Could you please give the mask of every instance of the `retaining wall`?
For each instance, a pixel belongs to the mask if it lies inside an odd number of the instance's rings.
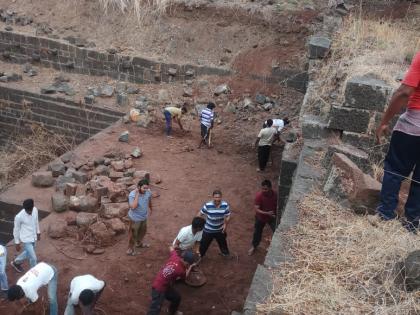
[[[13,232],[14,218],[17,213],[22,209],[22,206],[8,203],[0,201],[0,244],[7,244],[13,237]],[[40,220],[48,216],[49,212],[43,211],[38,209],[38,215]]]
[[[169,64],[152,61],[144,58],[118,54],[113,54],[75,46],[64,41],[42,37],[33,36],[12,32],[0,31],[0,49],[1,55],[4,61],[22,64],[28,62],[37,63],[45,67],[50,67],[62,71],[95,76],[107,76],[119,80],[137,83],[149,83],[168,82],[176,80],[181,81],[189,78],[195,75],[217,75],[221,76],[231,74],[229,70],[219,68],[202,66]],[[169,68],[176,69],[176,74],[170,75]]]
[[[0,134],[5,135],[1,138],[0,143],[3,144],[7,141],[8,135],[19,132],[29,131],[32,124],[38,124],[53,132],[64,136],[79,143],[85,140],[114,123],[122,117],[124,113],[118,111],[95,106],[82,104],[57,96],[48,96],[11,88],[0,86]]]

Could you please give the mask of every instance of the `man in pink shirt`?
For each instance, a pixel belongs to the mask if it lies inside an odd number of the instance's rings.
[[[405,208],[406,226],[408,230],[415,232],[419,228],[420,208],[420,50],[415,56],[409,69],[401,85],[392,96],[390,103],[376,132],[377,139],[380,144],[382,136],[387,129],[390,121],[395,115],[401,112],[403,108],[407,108],[405,113],[401,115],[393,131],[389,148],[384,164],[384,174],[381,193],[381,202],[377,209],[379,216],[385,220],[390,220],[396,217],[395,211],[398,205],[401,182],[412,174],[412,179],[409,193]]]

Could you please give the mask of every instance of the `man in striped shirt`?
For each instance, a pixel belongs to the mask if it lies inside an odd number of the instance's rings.
[[[210,134],[210,130],[213,128],[214,118],[214,112],[215,104],[211,102],[209,102],[206,108],[202,110],[200,114],[201,132],[201,138],[202,138],[198,147],[200,148],[202,144],[206,144],[206,142],[208,139]],[[208,143],[209,148],[210,147],[210,143]]]
[[[222,194],[220,190],[215,190],[212,195],[214,199],[204,204],[198,215],[201,216],[206,217],[206,221],[200,245],[200,256],[203,258],[213,240],[216,239],[222,256],[229,257],[230,255],[226,239],[227,235],[226,230],[230,217],[230,208],[227,202],[222,200]]]

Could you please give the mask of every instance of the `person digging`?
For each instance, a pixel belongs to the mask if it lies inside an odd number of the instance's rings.
[[[137,254],[135,248],[135,247],[139,247],[146,248],[151,246],[143,241],[144,237],[147,231],[147,220],[148,216],[152,213],[152,194],[149,188],[149,182],[147,179],[143,179],[138,182],[138,187],[129,194],[129,205],[130,209],[128,213],[128,216],[130,220],[129,227],[129,243],[127,251],[127,255],[133,256]]]
[[[172,250],[170,254],[170,258],[160,270],[154,280],[152,286],[152,300],[147,315],[159,315],[165,299],[170,301],[169,312],[170,315],[182,315],[183,313],[178,310],[181,300],[180,294],[175,290],[174,285],[175,281],[180,279],[184,280],[188,277],[192,269],[195,265],[195,258],[192,250],[184,251],[180,256],[176,250]]]
[[[182,131],[184,131],[184,129],[182,125],[181,120],[182,115],[187,113],[187,103],[184,103],[184,104],[181,109],[173,106],[169,106],[164,109],[163,113],[165,118],[166,126],[166,136],[171,139],[172,125],[172,120],[173,120],[178,123],[179,126]]]

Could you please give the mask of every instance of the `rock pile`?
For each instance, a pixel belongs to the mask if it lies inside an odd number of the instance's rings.
[[[133,159],[142,157],[140,148],[135,148],[131,155],[111,152],[93,160],[84,161],[72,152],[68,152],[59,159],[50,163],[46,171],[34,173],[32,177],[32,184],[37,187],[48,187],[55,186],[55,192],[51,198],[52,206],[55,212],[73,211],[77,213],[74,220],[69,222],[50,226],[49,233],[50,237],[55,238],[65,237],[68,233],[68,226],[74,224],[81,233],[87,234],[94,244],[101,246],[107,246],[112,244],[116,235],[124,233],[126,229],[123,219],[128,213],[128,195],[130,191],[136,188],[136,183],[143,178],[151,178],[150,171],[138,170],[133,167]],[[154,182],[160,182],[161,178],[157,174]]]

